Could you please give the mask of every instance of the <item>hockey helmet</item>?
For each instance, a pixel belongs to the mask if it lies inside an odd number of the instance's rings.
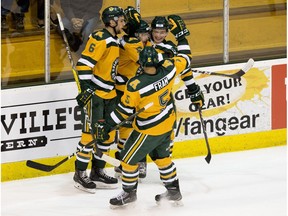
[[[150,28],[149,24],[145,21],[141,19],[140,21],[140,25],[139,26],[136,30],[136,33],[146,33],[150,32]]]
[[[109,25],[111,19],[112,20],[117,21],[120,16],[125,16],[124,12],[122,8],[118,6],[110,6],[103,10],[102,15],[102,20],[105,25]]]
[[[139,62],[142,67],[156,67],[158,64],[159,63],[158,54],[154,47],[150,46],[145,46],[141,52],[139,54]]]
[[[163,16],[157,16],[152,20],[151,25],[152,29],[161,28],[163,28],[167,30],[169,29],[169,23],[167,19]]]

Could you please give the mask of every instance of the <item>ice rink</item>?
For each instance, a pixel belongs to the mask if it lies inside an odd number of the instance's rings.
[[[185,159],[174,160],[177,167],[181,190],[183,197],[183,206],[175,207],[168,205],[157,206],[154,200],[155,194],[164,192],[165,188],[161,185],[156,165],[149,163],[147,177],[138,186],[138,199],[134,207],[112,210],[109,205],[109,199],[121,192],[121,183],[118,189],[108,190],[99,190],[94,194],[85,193],[74,188],[73,173],[23,180],[1,183],[1,191],[2,216],[101,216],[173,216],[185,215],[190,216],[287,216],[287,204],[286,146],[261,149],[212,155],[212,159],[209,165],[204,161],[204,156]],[[113,174],[112,168],[107,168],[108,173]]]

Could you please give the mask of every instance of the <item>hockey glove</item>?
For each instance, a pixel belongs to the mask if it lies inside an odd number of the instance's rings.
[[[88,103],[94,93],[96,89],[92,81],[90,80],[79,80],[81,89],[81,94],[80,92],[76,98],[78,105],[82,108]]]
[[[190,33],[181,17],[177,15],[170,15],[169,14],[168,19],[170,26],[170,32],[175,36],[176,40],[180,40],[186,36],[190,35]]]
[[[101,119],[96,122],[94,126],[95,130],[96,138],[98,141],[103,142],[109,139],[110,138],[109,133],[111,129],[111,126],[107,123],[106,123],[104,119]]]
[[[140,24],[141,16],[135,8],[131,6],[128,6],[124,11],[126,17],[126,21],[127,23],[124,27],[123,29],[126,34],[130,36],[134,36],[135,32],[135,30],[139,28]]]
[[[138,23],[140,25],[141,16],[139,12],[133,7],[132,6],[128,6],[124,11],[126,18],[128,22],[132,20],[136,22],[134,23]]]
[[[204,97],[203,93],[200,88],[197,84],[192,84],[191,86],[187,87],[188,89],[188,94],[192,103],[194,104],[198,104],[199,107],[202,107],[204,103]]]
[[[94,93],[94,90],[89,88],[86,89],[82,92],[78,94],[76,98],[78,105],[82,108],[88,103]]]

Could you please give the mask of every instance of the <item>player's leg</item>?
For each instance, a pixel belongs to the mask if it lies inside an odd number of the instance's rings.
[[[133,129],[131,122],[130,124],[126,124],[120,127],[118,131],[118,136],[119,138],[117,144],[117,151],[115,153],[115,158],[119,160],[121,160],[120,155],[120,153],[124,147],[124,145],[126,141],[131,133]],[[116,178],[120,178],[122,175],[122,171],[121,164],[119,167],[115,167],[114,169]]]
[[[73,178],[74,182],[74,186],[79,189],[90,193],[95,193],[96,189],[96,184],[92,182],[90,178],[87,176],[87,172],[86,172],[88,165],[89,161],[90,163],[91,154],[93,147],[91,146],[92,147],[88,147],[83,151],[79,152],[76,154],[75,167],[75,173]],[[82,130],[82,134],[81,139],[77,146],[77,149],[81,149],[92,140],[92,137],[90,133],[90,130],[87,124],[86,125],[85,115],[82,109],[81,114]],[[86,107],[88,110],[91,106],[91,103],[89,102]],[[90,113],[87,114],[90,115]]]
[[[150,157],[151,157],[158,167],[159,172],[160,174],[160,178],[164,185],[167,190],[163,193],[155,196],[155,200],[159,203],[164,200],[168,201],[172,201],[176,203],[177,204],[182,204],[179,202],[182,198],[182,196],[180,191],[179,182],[177,175],[176,167],[170,156],[170,148],[169,148],[171,140],[171,132],[165,135],[167,135],[167,136],[163,138],[162,142],[150,153]]]
[[[106,174],[105,168],[106,162],[102,160],[95,154],[93,154],[91,171],[90,174],[90,178],[97,186],[97,188],[114,188],[118,187],[118,180],[115,178]],[[98,120],[103,119],[105,119],[105,115],[108,115],[114,107],[115,103],[114,99],[109,100],[103,99],[97,96],[93,96],[93,102],[92,100],[93,105],[92,124],[95,124]],[[110,139],[104,142],[97,142],[97,147],[104,153],[108,154],[110,149],[110,147],[114,142],[116,133],[113,130],[110,134]]]
[[[156,147],[157,140],[153,137],[140,133],[137,131],[133,130],[125,144],[125,148],[121,151],[120,156],[122,160],[121,164],[122,166],[122,187],[123,191],[115,197],[110,199],[110,203],[113,208],[127,205],[133,203],[137,200],[137,190],[139,174],[138,166],[138,162],[145,156],[154,148]]]

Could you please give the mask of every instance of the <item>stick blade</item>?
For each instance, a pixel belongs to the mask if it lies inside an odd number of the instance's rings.
[[[244,74],[250,70],[253,66],[254,65],[254,61],[251,57],[243,67],[241,70],[245,73]]]
[[[47,165],[39,163],[35,161],[27,160],[26,162],[26,166],[28,166],[28,167],[43,171],[48,172],[52,171],[53,170],[65,162],[70,158],[72,157],[70,156],[68,157],[67,157],[57,163],[58,164],[52,165]]]
[[[30,167],[31,168],[43,171],[48,172],[52,171],[55,167],[50,165],[45,165],[34,161],[28,160],[26,162],[26,166]]]
[[[206,162],[209,164],[211,160],[211,156],[212,158],[210,151],[207,156],[205,158]]]
[[[241,69],[236,73],[231,75],[232,78],[239,78],[241,77],[252,68],[254,64],[254,60],[251,58],[250,58],[245,65],[244,65],[242,69]]]

